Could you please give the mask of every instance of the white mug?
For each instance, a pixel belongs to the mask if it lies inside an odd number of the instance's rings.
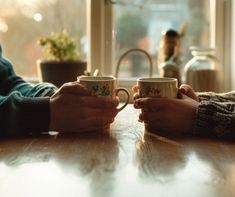
[[[105,76],[80,76],[79,78],[78,76],[78,81],[83,85],[89,90],[91,91],[92,96],[103,97],[114,99],[117,95],[118,97],[118,93],[122,91],[126,93],[127,97],[125,102],[124,105],[117,109],[120,111],[126,107],[129,102],[130,96],[130,94],[128,90],[124,88],[117,88],[117,81],[115,77]]]
[[[137,82],[138,88],[138,96],[141,98],[149,97],[160,98],[177,98],[178,94],[178,80],[175,78],[168,78],[162,77],[164,78],[139,78]],[[152,122],[154,123],[145,123],[145,130],[149,132],[160,134],[161,134],[161,131],[159,131],[157,126],[156,123]]]
[[[178,92],[178,80],[175,78],[170,78],[162,77],[164,78],[159,77],[161,78],[139,78],[137,82],[138,87],[139,91],[139,96],[142,98],[146,97],[165,98],[177,98]]]

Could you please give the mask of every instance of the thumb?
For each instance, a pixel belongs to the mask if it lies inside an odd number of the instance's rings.
[[[91,94],[89,90],[84,86],[79,83],[80,82],[74,81],[76,82],[71,82],[63,84],[60,89],[60,93],[69,94],[77,94],[81,96],[90,96]]]
[[[182,98],[182,94],[185,95],[186,95],[191,98],[197,101],[198,101],[197,95],[196,94],[191,86],[186,84],[182,84],[179,89],[179,94],[181,94],[180,98],[181,96]]]

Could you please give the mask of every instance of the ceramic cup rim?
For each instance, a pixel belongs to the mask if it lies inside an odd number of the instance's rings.
[[[138,82],[155,83],[160,83],[173,82],[177,82],[177,78],[162,77],[155,77],[153,78],[147,77],[143,78],[138,78],[137,82],[138,80]]]
[[[80,76],[79,78],[78,76],[78,81],[82,81],[93,82],[105,82],[112,81],[116,80],[116,78],[111,76]]]

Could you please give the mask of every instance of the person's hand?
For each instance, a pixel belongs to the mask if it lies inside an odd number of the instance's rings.
[[[117,106],[119,102],[118,99],[113,99],[101,98],[90,96],[90,92],[78,82],[71,82],[63,85],[50,99],[50,131],[76,132],[87,131],[95,129],[101,129],[106,128],[113,122],[115,117],[118,113]]]
[[[180,93],[185,95],[195,100],[195,101],[199,101],[199,100],[195,92],[191,86],[186,84],[182,84],[179,89],[179,91]]]
[[[191,131],[193,126],[193,122],[195,117],[197,108],[199,104],[198,102],[192,99],[185,95],[182,95],[181,99],[156,98],[139,98],[134,101],[134,107],[142,110],[139,116],[139,120],[147,124],[151,123],[159,132],[168,135],[176,135]]]
[[[179,98],[180,98],[184,97],[182,96],[185,95],[195,100],[195,101],[199,101],[199,99],[195,92],[191,86],[187,84],[182,84],[179,89]],[[139,98],[138,90],[138,86],[136,85],[135,84],[132,88],[132,89],[134,93],[134,100]]]

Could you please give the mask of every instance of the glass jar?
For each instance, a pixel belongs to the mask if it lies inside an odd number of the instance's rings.
[[[209,91],[219,92],[220,91],[221,83],[220,84],[221,79],[219,70],[221,69],[219,60],[215,57],[215,49],[213,48],[190,47],[191,52],[193,56],[193,58],[186,63],[184,70],[184,75],[185,77],[184,82],[192,86],[194,90],[198,92]]]

